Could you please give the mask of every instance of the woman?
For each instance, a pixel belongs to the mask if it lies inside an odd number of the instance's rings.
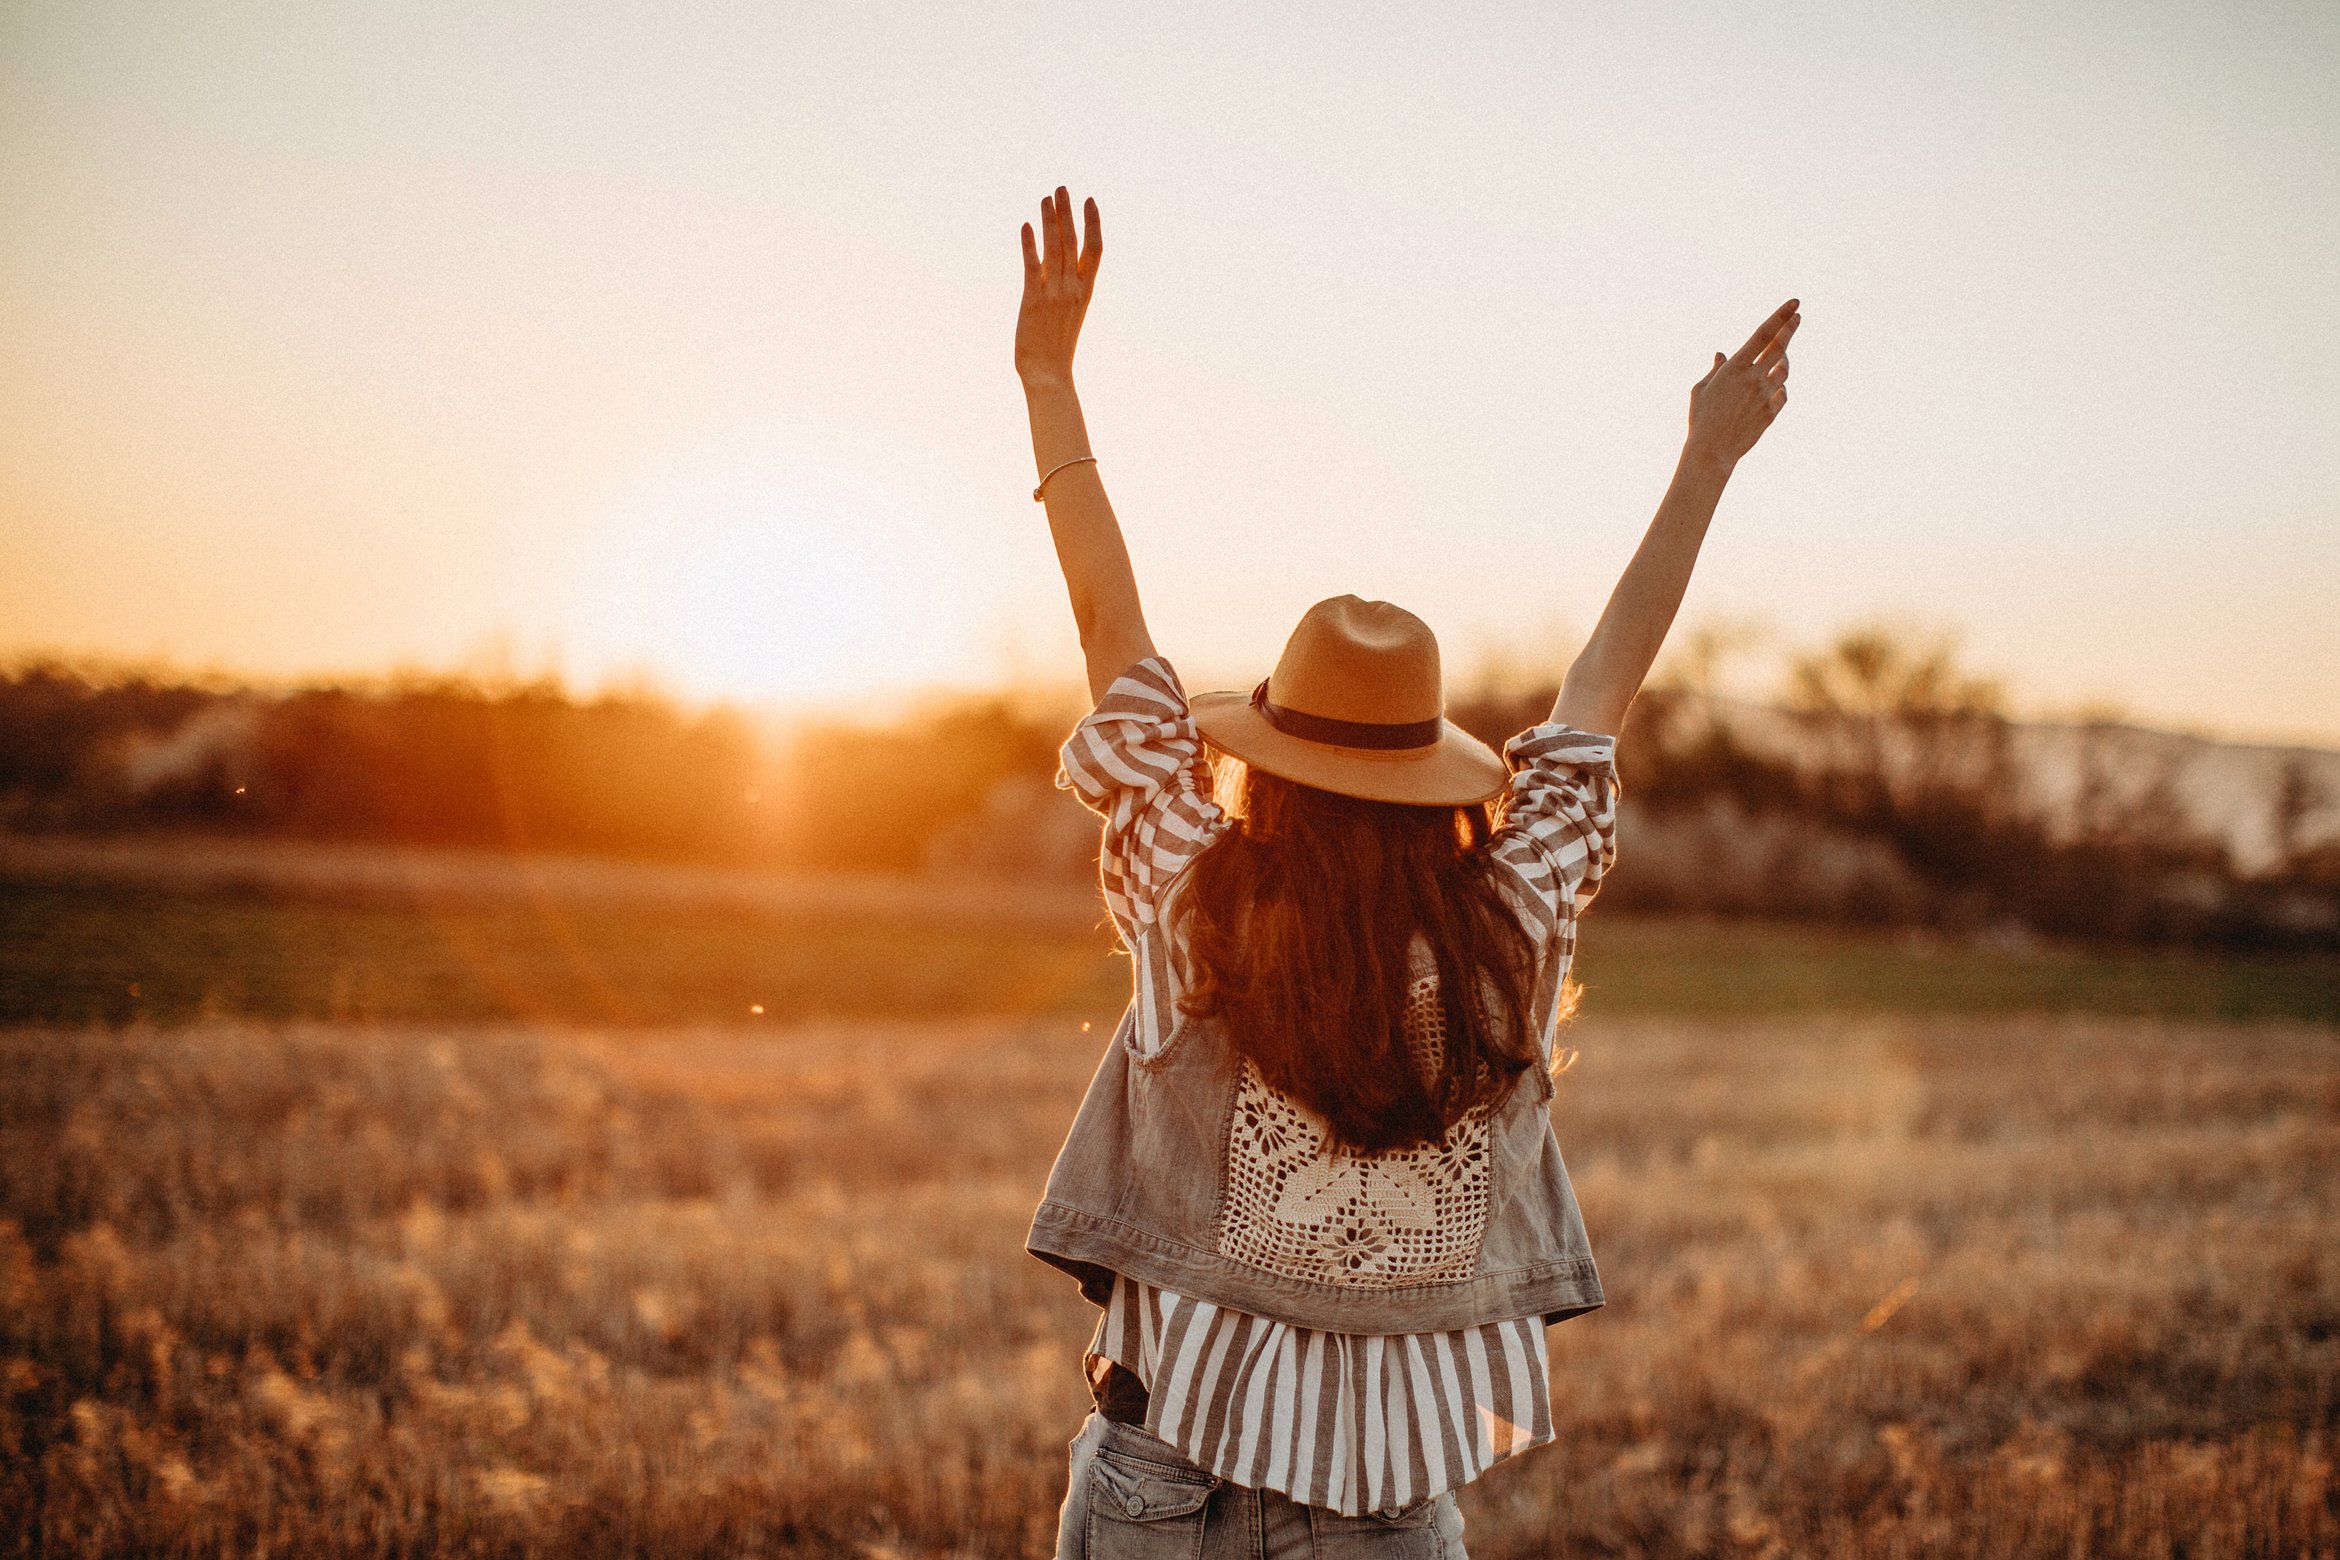
[[[1054,1167],[1027,1243],[1104,1310],[1086,1360],[1096,1408],[1074,1443],[1059,1556],[1462,1555],[1455,1490],[1499,1459],[1551,1439],[1543,1327],[1602,1304],[1602,1291],[1548,1117],[1556,1031],[1568,1008],[1576,921],[1613,859],[1616,733],[1671,624],[1727,477],[1781,410],[1798,305],[1791,299],[1692,388],[1686,446],[1664,501],[1544,723],[1492,751],[1443,719],[1437,647],[1426,625],[1395,606],[1340,596],[1309,609],[1268,679],[1249,692],[1187,696],[1152,642],[1072,382],[1074,349],[1102,256],[1099,210],[1088,201],[1079,242],[1061,186],[1022,234],[1025,276],[1016,342],[1043,502],[1070,594],[1096,708],[1065,745],[1060,780],[1104,817],[1103,894],[1133,958],[1135,992]],[[1230,761],[1215,787],[1204,745]]]

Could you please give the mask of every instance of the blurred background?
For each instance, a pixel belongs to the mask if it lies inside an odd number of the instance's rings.
[[[2339,1553],[2340,1273],[2330,1252],[2340,1115],[2340,97],[2340,17],[2328,6],[1206,8],[389,4],[0,8],[0,1199],[0,1552],[1045,1553],[1088,1315],[1019,1250],[1022,1222],[1128,982],[1094,894],[1095,822],[1053,786],[1056,748],[1085,705],[1009,358],[1021,224],[1058,182],[1103,206],[1108,256],[1078,364],[1092,431],[1161,643],[1192,689],[1255,683],[1308,603],[1350,591],[1418,610],[1443,641],[1454,717],[1494,743],[1540,718],[1669,477],[1691,383],[1786,296],[1803,299],[1792,407],[1733,479],[1670,650],[1624,732],[1621,864],[1586,927],[1581,1069],[1559,1111],[1613,1304],[1553,1334],[1562,1442],[1472,1489],[1474,1554]]]

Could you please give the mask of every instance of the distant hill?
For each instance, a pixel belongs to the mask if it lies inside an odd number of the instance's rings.
[[[2009,722],[2014,754],[2031,796],[2051,818],[2078,827],[2090,805],[2102,805],[2102,786],[2131,801],[2163,786],[2190,827],[2225,844],[2238,870],[2249,875],[2277,869],[2288,853],[2340,843],[2340,751],[2312,747],[2235,743],[2121,723]],[[1794,714],[1774,706],[1744,701],[1716,701],[1717,713],[1739,739],[1758,752],[1792,760],[1798,751],[1804,727]]]

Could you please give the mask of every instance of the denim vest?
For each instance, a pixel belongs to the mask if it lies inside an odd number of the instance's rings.
[[[1029,1252],[1073,1275],[1092,1304],[1106,1304],[1116,1272],[1194,1298],[1297,1326],[1356,1334],[1445,1331],[1540,1314],[1549,1324],[1600,1306],[1604,1295],[1548,1114],[1555,1087],[1545,1068],[1531,1065],[1494,1110],[1458,1124],[1441,1143],[1369,1157],[1324,1151],[1318,1120],[1260,1082],[1217,1021],[1182,1015],[1158,1054],[1134,1054],[1135,1002],[1121,1020],[1053,1167],[1026,1241]]]

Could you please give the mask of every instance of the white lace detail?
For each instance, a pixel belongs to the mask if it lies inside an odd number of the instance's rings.
[[[1462,1119],[1438,1142],[1372,1156],[1327,1149],[1329,1130],[1323,1117],[1267,1085],[1247,1059],[1241,1067],[1227,1148],[1218,1241],[1221,1256],[1281,1275],[1351,1288],[1378,1289],[1464,1281],[1472,1276],[1486,1225],[1491,1195],[1490,1128],[1484,1109]],[[1447,1034],[1435,972],[1412,981],[1405,1015],[1408,1049],[1427,1077],[1442,1061]]]

